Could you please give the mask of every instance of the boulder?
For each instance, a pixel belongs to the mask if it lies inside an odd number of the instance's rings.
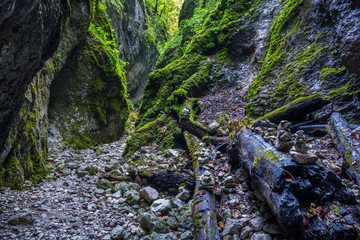
[[[159,194],[157,190],[148,186],[149,187],[142,188],[140,191],[140,198],[144,199],[145,200],[149,203],[151,203],[153,202],[158,198]]]
[[[114,228],[111,233],[111,239],[116,240],[120,240],[124,238],[124,231],[123,227],[119,226],[118,226]]]
[[[34,223],[35,219],[34,215],[32,213],[28,212],[21,212],[9,218],[8,223],[8,224],[13,225],[32,225]]]
[[[155,201],[154,201],[151,206],[151,211],[155,213],[158,212],[159,212],[163,215],[167,215],[168,213],[171,209],[171,204],[170,200],[164,199],[159,199]]]
[[[236,234],[239,235],[240,235],[242,228],[245,227],[248,222],[248,219],[242,218],[244,219],[227,219],[225,227],[222,234],[223,234],[223,236]]]

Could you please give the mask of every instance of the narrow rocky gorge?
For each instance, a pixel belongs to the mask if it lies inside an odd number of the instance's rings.
[[[360,239],[360,146],[359,84],[360,4],[356,1],[274,0],[270,1],[220,0],[97,0],[11,1],[0,1],[0,239],[131,239],[135,240],[196,239],[233,240]]]

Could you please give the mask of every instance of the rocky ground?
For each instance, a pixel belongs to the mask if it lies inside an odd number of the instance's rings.
[[[5,189],[0,192],[0,239],[7,239],[192,239],[191,200],[189,192],[183,188],[178,196],[174,194],[170,196],[163,192],[159,192],[155,189],[127,181],[115,181],[111,182],[100,177],[107,171],[112,170],[114,164],[118,164],[122,160],[121,155],[125,145],[125,139],[116,142],[100,146],[95,148],[78,151],[72,150],[54,150],[49,158],[50,166],[52,170],[47,179],[35,186],[28,185],[26,190],[20,191]]]
[[[173,149],[162,152],[144,148],[127,159],[121,157],[125,144],[125,138],[116,142],[84,150],[53,149],[49,157],[49,166],[51,171],[44,181],[34,186],[29,182],[25,190],[20,191],[4,189],[0,192],[0,239],[193,239],[193,226],[191,210],[192,200],[193,177],[189,160],[183,151]],[[281,233],[264,204],[257,200],[245,173],[241,170],[231,171],[227,157],[219,152],[217,161],[213,163],[216,173],[216,189],[219,227],[223,239],[280,239]]]

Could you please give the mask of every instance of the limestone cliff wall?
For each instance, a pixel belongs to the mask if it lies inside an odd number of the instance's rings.
[[[0,1],[0,47],[1,51],[0,60],[0,100],[1,104],[0,109],[0,151],[2,151],[11,128],[23,103],[25,91],[35,74],[39,71],[46,60],[51,57],[54,52],[57,48],[60,38],[60,32],[63,21],[65,21],[69,8],[66,1],[59,0],[55,1],[50,0],[40,1],[39,0],[31,1],[22,0],[16,1],[5,1]],[[0,165],[3,161],[4,160],[0,160]]]
[[[59,40],[59,44],[58,48],[50,59],[46,61],[43,67],[35,76],[26,90],[23,103],[18,116],[14,117],[14,122],[11,127],[10,135],[6,140],[5,149],[1,151],[0,160],[0,184],[4,184],[11,187],[20,188],[25,179],[39,180],[43,178],[47,171],[46,166],[46,162],[48,146],[48,107],[50,96],[50,86],[56,74],[61,71],[66,61],[67,57],[71,55],[72,51],[83,42],[85,34],[90,24],[91,16],[90,1],[86,0],[81,1],[72,1],[70,6],[67,5],[68,17],[62,24],[61,30],[58,34]],[[48,52],[49,56],[52,53]],[[30,46],[35,48],[37,46]]]
[[[121,1],[114,2],[112,1],[107,2],[107,11],[108,15],[111,20],[119,52],[119,58],[127,63],[125,67],[129,98],[130,98],[134,105],[139,106],[143,93],[144,87],[148,79],[148,74],[154,70],[158,54],[154,43],[147,42],[145,34],[147,27],[148,16],[144,5],[144,1],[139,0],[127,1]],[[122,8],[119,8],[121,3]]]

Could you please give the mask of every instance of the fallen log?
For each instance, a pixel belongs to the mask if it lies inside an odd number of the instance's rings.
[[[317,117],[313,119],[303,122],[298,123],[291,126],[290,128],[292,132],[294,132],[300,127],[310,125],[323,125],[319,123],[327,123],[327,122],[331,115],[331,113],[330,113],[323,116]]]
[[[98,178],[108,179],[106,180],[113,181],[129,181],[131,180],[129,176],[117,176],[110,173],[105,173],[99,176],[101,177]]]
[[[188,132],[197,137],[200,139],[201,139],[205,136],[209,135],[207,130],[203,126],[199,125],[197,125],[192,121],[188,119],[184,118],[181,118],[179,123],[183,130]]]
[[[236,153],[231,157],[237,159],[243,167],[249,171],[253,186],[261,193],[265,201],[271,210],[285,234],[291,237],[307,239],[357,239],[356,223],[352,225],[347,224],[341,221],[342,216],[339,217],[339,221],[333,219],[330,211],[318,215],[308,214],[310,206],[328,209],[335,201],[340,209],[344,209],[348,215],[355,219],[359,219],[359,209],[354,194],[341,184],[341,179],[334,173],[317,164],[305,165],[298,164],[276,150],[273,146],[266,142],[260,135],[252,133],[250,130],[243,129],[237,133],[237,144],[231,144],[232,149],[228,149],[232,153]],[[320,222],[325,222],[330,224],[323,224]],[[333,221],[337,223],[330,223]]]
[[[177,172],[170,172],[165,169],[158,168],[151,171],[144,170],[140,169],[136,170],[136,172],[134,168],[131,172],[130,170],[130,175],[134,180],[138,179],[142,183],[150,186],[160,191],[176,191],[182,184],[186,184],[186,189],[193,193],[193,189],[195,188],[195,178],[189,174],[185,173]]]
[[[193,213],[193,219],[195,226],[195,239],[202,240],[220,240],[219,232],[217,225],[216,213],[215,196],[213,191],[202,189],[199,188],[200,182],[201,177],[203,176],[205,171],[200,169],[199,165],[194,168],[196,179],[196,185],[194,194]]]
[[[333,140],[339,151],[344,157],[346,164],[346,168],[345,172],[351,180],[360,185],[360,141],[351,135],[351,131],[349,126],[345,119],[338,112],[334,112],[331,116],[329,120],[328,126],[328,130],[329,134]]]
[[[202,179],[205,173],[197,160],[197,156],[192,154],[196,184],[194,193],[193,212],[192,210],[193,219],[195,227],[195,239],[202,240],[220,240],[219,231],[218,232],[216,213],[215,196],[213,190],[207,189],[202,188]],[[198,146],[195,137],[185,131],[185,138],[187,142],[189,148],[194,152]]]
[[[318,93],[306,97],[302,97],[295,100],[286,105],[271,112],[258,119],[261,120],[268,120],[272,122],[277,124],[283,120],[287,120],[293,122],[301,122],[306,120],[306,115],[317,110],[330,103],[330,101],[326,99],[322,94]]]
[[[324,124],[317,124],[313,125],[305,125],[294,127],[296,128],[290,127],[291,130],[295,129],[296,130],[302,130],[306,131],[313,130],[321,129],[322,130],[326,130],[327,132],[328,125]],[[353,130],[359,127],[360,127],[360,125],[354,125],[350,124],[348,125],[349,129]]]

